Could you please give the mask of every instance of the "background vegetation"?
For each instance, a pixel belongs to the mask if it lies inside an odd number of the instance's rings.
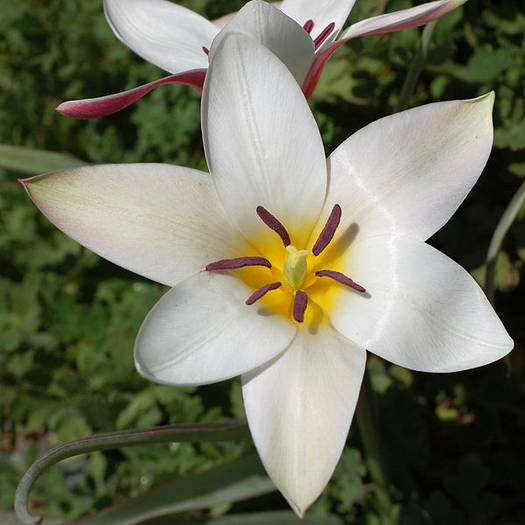
[[[239,383],[235,380],[199,388],[171,388],[151,384],[139,377],[132,363],[132,345],[141,320],[165,289],[104,261],[60,233],[37,211],[16,181],[16,172],[0,169],[0,508],[11,509],[16,485],[23,472],[41,452],[55,444],[97,432],[166,423],[214,421],[243,415]],[[497,266],[496,308],[517,345],[509,360],[464,373],[440,375],[413,373],[373,358],[369,362],[374,408],[391,490],[402,524],[516,525],[525,523],[525,394],[523,269],[525,258],[524,210],[506,238]],[[200,132],[199,95],[188,87],[164,86],[117,115],[92,121],[74,121],[53,111],[60,101],[118,92],[163,76],[162,72],[134,55],[113,36],[102,14],[102,0],[0,0],[0,143],[66,152],[88,163],[163,161],[205,169]],[[521,0],[471,0],[437,24],[425,67],[411,104],[476,96],[495,89],[495,148],[480,181],[454,218],[430,242],[459,262],[483,282],[485,257],[492,232],[525,173],[525,17]],[[36,486],[32,498],[33,511],[73,518],[141,493],[164,481],[204,472],[251,453],[254,444],[248,439],[236,442],[139,446],[72,459],[49,470]],[[328,153],[358,128],[393,111],[409,66],[419,46],[420,28],[385,36],[361,38],[343,47],[329,64],[311,103]],[[332,481],[309,513],[318,523],[383,524],[356,424]],[[205,523],[223,515],[288,509],[280,494],[274,492],[242,502],[224,502],[180,515],[180,522]],[[349,21],[410,6],[409,0],[358,0]],[[190,0],[178,2],[213,18],[241,7],[242,0]],[[294,523],[288,512],[264,516],[259,523]],[[234,523],[248,523],[246,516]]]

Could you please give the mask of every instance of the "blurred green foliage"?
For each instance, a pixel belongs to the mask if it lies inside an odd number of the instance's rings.
[[[10,509],[18,478],[41,451],[57,443],[94,432],[172,422],[216,420],[244,413],[238,381],[198,388],[169,388],[148,383],[135,372],[132,355],[133,341],[142,319],[164,290],[95,256],[56,230],[29,201],[12,172],[0,170],[0,435],[0,507]],[[501,362],[479,370],[447,375],[416,374],[372,358],[368,369],[376,396],[376,416],[392,490],[404,524],[519,525],[525,515],[525,393],[523,264],[525,260],[524,212],[509,234],[497,264],[497,308],[517,346],[506,366]],[[0,143],[64,152],[87,162],[169,162],[205,169],[200,133],[199,95],[189,88],[173,85],[159,88],[132,107],[113,116],[93,121],[74,121],[53,111],[62,100],[92,97],[127,89],[163,76],[158,69],[133,55],[112,34],[102,14],[102,0],[0,1]],[[497,221],[525,173],[525,20],[520,0],[487,1],[471,0],[437,24],[426,65],[411,104],[476,96],[494,89],[495,149],[480,181],[452,221],[430,241],[471,271],[483,283],[485,253]],[[141,446],[72,459],[50,470],[35,487],[33,511],[76,517],[140,493],[167,479],[202,471],[239,457],[252,446],[249,442]],[[328,152],[364,124],[391,113],[419,42],[420,28],[389,35],[358,39],[343,47],[328,65],[311,103]],[[343,523],[381,524],[356,425],[330,485],[310,511],[312,515],[338,514]],[[229,513],[285,509],[285,501],[277,494],[192,514],[193,523]],[[350,21],[411,6],[408,0],[358,0]],[[242,1],[188,0],[180,3],[213,18],[240,7]]]

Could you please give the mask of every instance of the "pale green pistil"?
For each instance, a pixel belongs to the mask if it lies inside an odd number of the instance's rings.
[[[297,250],[292,244],[285,247],[289,254],[285,262],[283,273],[284,280],[295,290],[298,290],[303,284],[307,271],[307,264],[306,259],[309,253],[309,250]]]

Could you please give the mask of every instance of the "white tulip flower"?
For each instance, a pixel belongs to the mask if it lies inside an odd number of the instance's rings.
[[[64,232],[104,257],[135,272],[172,287],[154,307],[142,325],[135,346],[135,361],[142,376],[167,385],[201,385],[241,375],[244,401],[250,430],[267,472],[298,515],[302,515],[325,487],[343,450],[365,370],[366,349],[398,365],[425,372],[449,372],[473,368],[498,360],[509,352],[514,344],[479,286],[465,270],[425,241],[449,220],[477,180],[491,151],[493,93],[471,100],[434,103],[385,117],[361,129],[342,143],[326,161],[318,128],[298,83],[276,55],[247,35],[231,33],[213,47],[202,98],[202,130],[210,174],[167,164],[123,164],[75,168],[22,180],[27,192],[44,214]]]
[[[57,107],[58,111],[75,118],[86,119],[105,116],[121,110],[144,96],[158,86],[173,83],[191,85],[201,92],[208,67],[208,53],[217,36],[221,40],[228,32],[240,32],[251,36],[274,52],[288,67],[308,98],[312,95],[326,62],[348,40],[361,36],[388,33],[426,24],[443,16],[462,4],[467,0],[438,0],[407,9],[366,19],[350,26],[337,37],[356,0],[286,0],[280,3],[280,9],[260,0],[251,0],[238,12],[213,22],[188,9],[167,0],[104,0],[106,18],[115,35],[126,45],[146,60],[171,73],[171,75],[127,91],[98,98],[64,102]]]

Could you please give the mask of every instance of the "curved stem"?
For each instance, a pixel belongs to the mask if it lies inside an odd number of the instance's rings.
[[[18,485],[15,497],[15,511],[19,520],[26,525],[37,525],[42,522],[42,517],[30,515],[28,508],[29,494],[34,483],[45,469],[64,459],[77,455],[114,448],[149,443],[196,441],[215,441],[238,440],[249,435],[245,420],[238,419],[230,421],[188,424],[184,423],[138,429],[129,429],[120,431],[97,434],[56,446],[42,454],[30,467],[25,473]]]
[[[437,22],[437,20],[435,20],[426,25],[422,33],[419,48],[411,63],[408,71],[397,103],[393,112],[394,113],[401,111],[407,108],[416,86],[417,81],[424,67],[428,52],[429,45]]]
[[[486,267],[485,292],[492,305],[494,305],[495,279],[495,273],[497,257],[502,245],[504,238],[520,210],[525,204],[525,180],[520,186],[507,206],[496,227],[492,236],[486,258]]]

